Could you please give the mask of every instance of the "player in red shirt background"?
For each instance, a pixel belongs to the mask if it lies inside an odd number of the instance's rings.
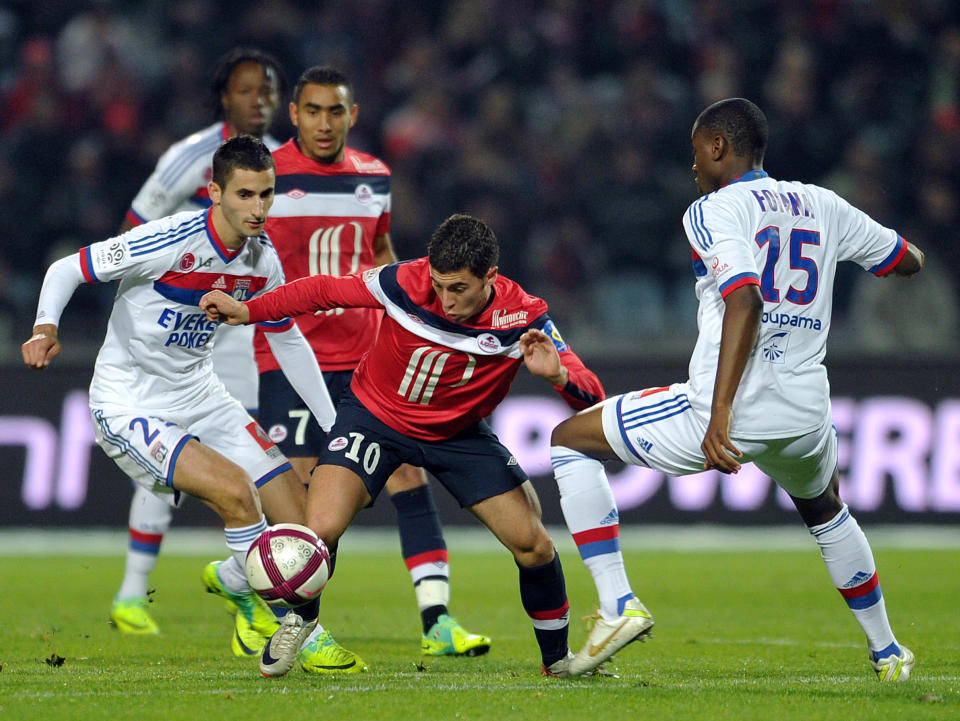
[[[266,230],[281,259],[287,281],[309,276],[344,276],[397,261],[390,238],[390,170],[381,160],[345,145],[358,113],[349,79],[338,69],[314,66],[303,73],[296,84],[288,112],[298,135],[273,152],[277,167],[276,199]],[[481,655],[489,650],[490,638],[468,632],[448,614],[449,578],[447,551],[431,490],[421,469],[403,464],[389,480],[386,487],[397,510],[402,553],[413,581],[423,629],[421,648],[424,655]],[[292,320],[258,327],[254,343],[260,379],[259,420],[272,440],[283,450],[304,479],[308,479],[327,438],[310,416],[310,412],[283,375],[267,343],[265,333],[286,328]],[[295,321],[313,348],[335,404],[346,390],[356,367],[376,336],[382,311],[374,308],[337,308],[298,316]],[[324,673],[362,670],[366,664],[320,629],[305,647],[299,659],[304,670]]]

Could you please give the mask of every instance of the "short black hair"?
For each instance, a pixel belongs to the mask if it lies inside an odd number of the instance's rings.
[[[263,142],[251,135],[238,135],[223,142],[216,151],[213,157],[212,168],[212,180],[219,186],[221,190],[225,190],[227,184],[235,169],[240,168],[256,171],[260,171],[275,168],[275,164],[272,154]]]
[[[353,104],[354,94],[352,83],[346,74],[337,68],[330,66],[313,66],[304,71],[299,78],[293,90],[292,101],[296,106],[299,102],[299,98],[305,86],[309,84],[314,84],[330,86],[343,86],[347,89],[348,101]]]
[[[430,266],[439,273],[452,273],[468,268],[473,275],[482,279],[492,267],[497,266],[499,255],[499,245],[493,230],[484,222],[466,214],[455,214],[446,219],[433,233],[427,249]]]
[[[701,112],[694,125],[695,129],[705,128],[710,132],[722,135],[728,139],[736,155],[749,158],[755,162],[762,163],[767,145],[769,131],[766,117],[757,105],[744,98],[728,98],[712,104]]]
[[[256,48],[248,47],[237,47],[224,54],[218,61],[213,76],[209,101],[212,110],[215,117],[219,118],[223,111],[221,97],[226,91],[231,76],[238,65],[247,62],[257,63],[266,70],[272,70],[277,80],[277,86],[278,96],[282,98],[285,91],[285,77],[280,62],[272,55]]]

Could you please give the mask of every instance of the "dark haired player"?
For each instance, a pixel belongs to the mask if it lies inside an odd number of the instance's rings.
[[[337,408],[337,418],[308,490],[307,524],[333,549],[356,514],[376,498],[393,472],[403,463],[425,467],[512,552],[518,568],[521,600],[533,623],[545,675],[566,676],[570,655],[567,643],[569,610],[561,564],[552,541],[541,521],[539,500],[525,473],[483,420],[505,396],[521,364],[548,381],[574,409],[586,408],[604,397],[600,381],[567,346],[547,313],[547,304],[498,273],[499,245],[490,227],[473,217],[455,214],[437,228],[428,246],[428,257],[379,267],[344,277],[318,275],[291,282],[260,300],[245,304],[215,290],[200,301],[209,318],[234,324],[265,321],[337,308],[383,308],[384,316],[375,342],[359,364]],[[292,666],[315,621],[316,609],[308,606],[288,615],[261,654],[261,673],[270,676],[284,675]]]
[[[313,66],[302,73],[296,84],[288,112],[298,135],[273,153],[277,164],[277,199],[266,229],[281,259],[287,280],[316,275],[343,276],[397,261],[390,238],[391,201],[389,169],[380,159],[347,146],[348,135],[359,114],[352,86],[344,72],[329,66]],[[422,625],[421,654],[471,656],[487,653],[491,638],[465,630],[449,612],[450,590],[448,554],[432,492],[421,469],[404,464],[391,477],[385,487],[397,512],[402,555],[412,580]],[[255,355],[260,374],[259,418],[265,430],[307,480],[325,444],[327,438],[282,373],[266,341],[272,326],[264,323],[256,329]],[[296,317],[296,322],[312,346],[335,404],[349,386],[355,368],[376,337],[382,310],[371,308],[337,309]],[[318,627],[300,655],[302,669],[313,672],[362,670],[366,665],[354,654],[333,643],[326,631]]]
[[[269,521],[303,523],[305,492],[301,481],[286,459],[237,400],[227,392],[213,370],[211,348],[219,335],[219,325],[208,321],[195,305],[210,288],[222,288],[234,298],[249,298],[283,283],[280,261],[262,230],[274,196],[274,161],[264,143],[250,136],[238,136],[223,143],[213,156],[213,178],[208,185],[211,209],[174,214],[89,246],[52,264],[44,278],[33,336],[21,346],[25,364],[41,370],[59,353],[58,326],[62,311],[79,284],[120,280],[105,338],[97,358],[89,395],[97,443],[137,485],[173,505],[185,493],[199,498],[222,517],[230,559],[209,564],[202,574],[207,589],[228,600],[235,613],[235,644],[241,630],[262,640],[279,626],[274,615],[248,586],[244,572],[245,554]],[[330,428],[335,413],[314,356],[296,325],[271,336],[271,346],[320,422]]]
[[[209,103],[212,115],[218,119],[211,125],[173,144],[160,158],[155,169],[131,203],[120,232],[174,213],[208,208],[211,203],[207,188],[212,174],[212,159],[215,151],[226,139],[244,134],[260,138],[271,151],[280,144],[267,133],[276,115],[283,76],[281,66],[273,56],[255,48],[237,47],[219,59],[211,80]],[[159,627],[147,609],[149,575],[155,567],[163,539],[171,524],[174,507],[136,485],[129,512],[129,538],[124,577],[113,601],[110,617],[116,628],[125,633],[154,634],[159,632]],[[257,376],[252,347],[253,328],[223,330],[218,336],[213,356],[215,372],[230,393],[255,415],[257,406]],[[259,652],[258,634],[242,633],[234,637],[232,648],[237,655]]]

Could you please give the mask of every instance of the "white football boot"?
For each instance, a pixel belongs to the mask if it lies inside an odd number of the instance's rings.
[[[871,662],[880,682],[892,682],[908,680],[915,662],[915,656],[911,650],[900,644],[900,655],[891,655],[883,658],[875,659],[871,656]]]
[[[651,633],[654,622],[653,617],[639,599],[635,597],[626,602],[622,615],[612,620],[607,620],[602,617],[597,618],[585,644],[577,654],[568,662],[567,671],[570,676],[580,676],[590,673],[626,645],[636,640],[645,641]]]
[[[267,642],[263,650],[259,666],[261,674],[266,677],[279,677],[285,675],[293,666],[298,659],[301,647],[306,639],[317,625],[317,620],[306,621],[294,611],[289,611],[281,620],[280,625]]]

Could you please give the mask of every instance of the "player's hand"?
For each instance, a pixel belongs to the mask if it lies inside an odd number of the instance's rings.
[[[205,313],[209,321],[217,321],[232,325],[243,325],[249,321],[249,310],[245,304],[219,290],[214,290],[206,294],[200,299],[199,306]]]
[[[568,371],[562,364],[557,350],[551,338],[541,330],[535,329],[530,329],[521,336],[519,341],[520,349],[523,354],[525,364],[534,375],[546,378],[555,386],[565,386],[568,378]]]
[[[51,360],[61,352],[61,345],[58,339],[58,331],[57,326],[50,324],[43,324],[35,326],[33,335],[21,347],[24,362],[29,368],[42,369],[48,366]]]
[[[706,459],[703,465],[704,470],[715,469],[725,473],[737,473],[742,465],[735,459],[743,457],[742,452],[733,444],[729,437],[729,430],[732,419],[732,411],[724,413],[713,413],[707,428],[701,447]]]

